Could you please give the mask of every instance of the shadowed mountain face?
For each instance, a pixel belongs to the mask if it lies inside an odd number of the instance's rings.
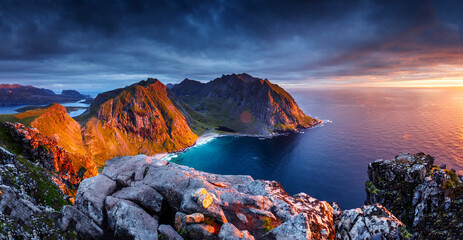
[[[52,90],[46,89],[38,88],[28,85],[29,86],[24,86],[17,84],[0,84],[0,106],[30,105],[39,105],[48,104],[56,102],[62,103],[67,102],[72,102],[77,101],[83,99],[89,98],[88,96],[80,94],[80,93],[74,90],[63,90],[61,94],[55,94]]]
[[[290,95],[283,89],[277,85],[273,84],[266,80],[255,78],[247,74],[239,74],[225,75],[207,83],[203,83],[187,79],[172,87],[172,90],[176,96],[188,105],[195,111],[203,116],[206,121],[198,120],[201,122],[230,131],[234,131],[246,134],[261,135],[269,135],[280,132],[293,131],[303,128],[307,128],[321,122],[304,114]]]

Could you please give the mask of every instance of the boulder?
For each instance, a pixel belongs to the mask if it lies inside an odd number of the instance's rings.
[[[166,238],[163,239],[170,240],[183,240],[183,239],[180,235],[180,234],[175,231],[172,227],[173,226],[163,224],[159,226],[158,231],[161,234]]]
[[[215,230],[213,226],[205,224],[191,224],[186,226],[186,231],[190,239],[195,240],[200,240],[209,239],[214,240],[218,238],[215,234]]]
[[[220,240],[254,240],[254,238],[247,230],[241,231],[234,226],[233,224],[229,223],[224,223],[221,228],[218,236]]]
[[[405,239],[403,233],[406,229],[403,223],[400,221],[385,208],[379,204],[368,205],[361,208],[346,210],[341,213],[336,222],[336,237],[339,239],[385,239],[390,240]]]
[[[271,230],[267,233],[263,235],[261,239],[269,240],[273,239],[280,240],[289,239],[298,240],[313,239],[310,228],[309,222],[309,218],[306,213],[301,213],[295,217],[275,228]]]
[[[197,201],[198,205],[206,209],[212,204],[213,200],[213,199],[210,194],[209,194],[205,188],[200,188],[202,189],[197,189],[193,194],[193,198]]]
[[[86,215],[95,214],[88,210],[89,206],[99,209],[94,202],[103,203],[102,198],[106,196],[106,208],[107,220],[101,225],[108,225],[116,236],[131,236],[136,233],[147,232],[148,227],[147,221],[151,222],[157,219],[163,223],[172,223],[177,231],[182,231],[189,237],[195,239],[217,239],[222,225],[230,222],[246,239],[259,238],[272,229],[277,229],[272,233],[276,236],[293,231],[296,236],[306,235],[318,239],[324,238],[331,239],[335,236],[334,228],[333,207],[326,202],[315,199],[306,194],[302,193],[290,196],[277,181],[254,180],[249,176],[234,176],[205,173],[188,167],[145,156],[138,156],[111,159],[107,161],[101,178],[106,182],[111,182],[113,188],[101,191],[101,187],[89,190],[86,179],[79,190],[76,207]],[[97,201],[91,198],[90,204],[81,204],[85,192],[96,191]],[[230,226],[225,225],[224,232],[229,231],[235,232]],[[290,230],[284,226],[297,225],[297,229]],[[115,192],[115,185],[124,187]],[[138,220],[138,231],[134,227]],[[104,216],[104,211],[98,211],[102,216]],[[103,219],[94,217],[88,216],[92,219]],[[150,199],[157,199],[153,203]],[[302,219],[307,226],[301,223]]]
[[[108,215],[108,224],[110,228],[114,233],[115,237],[122,239],[158,239],[157,228],[158,230],[158,222],[140,207],[134,203],[129,201],[108,196],[106,199],[105,207]]]
[[[111,195],[114,197],[131,201],[141,206],[145,209],[154,214],[159,214],[161,211],[161,209],[163,198],[157,191],[147,185],[143,184],[138,185],[124,188]]]
[[[132,182],[134,180],[135,174],[136,169],[140,168],[146,164],[153,161],[153,157],[142,155],[137,155],[139,156],[134,156],[116,157],[106,161],[104,168],[101,174],[102,174],[117,182],[123,186],[129,186]]]
[[[98,225],[102,226],[104,219],[104,202],[106,197],[112,193],[116,188],[116,182],[103,175],[99,175],[94,177],[85,179],[80,184],[76,196],[75,204],[76,208],[95,221]]]
[[[185,222],[188,224],[195,223],[200,223],[204,222],[204,215],[200,213],[193,213],[195,214],[187,215],[185,216],[184,221]]]
[[[103,231],[95,222],[80,211],[76,208],[72,206],[64,206],[61,211],[62,216],[59,220],[59,224],[62,230],[65,231],[71,230],[75,230],[80,237],[84,239],[101,239],[103,236]]]
[[[176,212],[175,216],[174,225],[175,229],[178,231],[184,230],[186,228],[186,224],[185,220],[186,214],[181,212]]]

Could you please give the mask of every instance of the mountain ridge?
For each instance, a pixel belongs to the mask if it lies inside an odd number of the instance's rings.
[[[61,94],[56,94],[51,90],[43,88],[38,88],[31,85],[24,86],[19,84],[0,84],[0,106],[7,106],[30,105],[42,105],[49,104],[57,102],[59,103],[72,102],[78,101],[84,99],[89,99],[90,97],[86,95],[81,94],[75,90],[63,90]]]
[[[103,167],[106,160],[115,157],[142,154],[152,155],[160,153],[181,151],[194,145],[198,136],[207,131],[224,131],[257,136],[270,136],[284,132],[290,132],[317,125],[320,121],[306,116],[288,93],[278,86],[265,79],[255,78],[246,74],[224,75],[206,84],[185,78],[182,89],[175,85],[170,89],[157,79],[150,78],[131,85],[98,94],[91,105],[84,114],[74,119],[69,116],[64,107],[58,104],[53,104],[46,107],[27,111],[2,118],[12,122],[21,122],[28,126],[38,129],[41,133],[54,138],[59,146],[66,150],[76,170],[86,169],[85,177],[98,175],[97,167]],[[211,112],[211,107],[230,108],[228,112],[221,111]],[[200,100],[195,106],[187,97]]]
[[[197,112],[204,115],[209,118],[218,120],[215,127],[222,127],[246,134],[268,136],[284,132],[298,131],[300,129],[307,128],[320,123],[322,121],[306,116],[299,107],[290,94],[276,84],[272,83],[268,80],[253,77],[245,73],[239,74],[224,75],[211,81],[206,83],[202,83],[198,81],[186,79],[172,87],[174,94]]]

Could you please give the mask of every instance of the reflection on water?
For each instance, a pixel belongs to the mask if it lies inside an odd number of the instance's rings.
[[[367,178],[367,169],[368,163],[378,158],[390,158],[401,152],[425,152],[435,157],[438,164],[446,161],[448,168],[455,168],[461,175],[463,171],[463,89],[353,89],[331,90],[295,90],[290,92],[303,110],[309,115],[325,120],[330,119],[323,126],[307,130],[303,133],[263,140],[246,137],[224,137],[198,147],[192,148],[178,155],[173,161],[206,171],[223,174],[247,174],[260,179],[278,180],[290,194],[305,192],[321,200],[336,201],[344,208],[351,208],[361,206],[365,199],[364,183]]]

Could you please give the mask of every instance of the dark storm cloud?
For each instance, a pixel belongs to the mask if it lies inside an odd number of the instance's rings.
[[[149,76],[156,77],[165,82],[178,81],[186,77],[204,80],[212,79],[224,73],[245,72],[282,82],[306,83],[325,81],[346,77],[360,77],[374,75],[388,76],[399,70],[411,75],[440,64],[457,65],[462,64],[462,4],[458,1],[444,3],[423,1],[223,1],[0,1],[0,82],[16,82],[60,89],[70,87],[84,90],[109,89],[126,85]]]

